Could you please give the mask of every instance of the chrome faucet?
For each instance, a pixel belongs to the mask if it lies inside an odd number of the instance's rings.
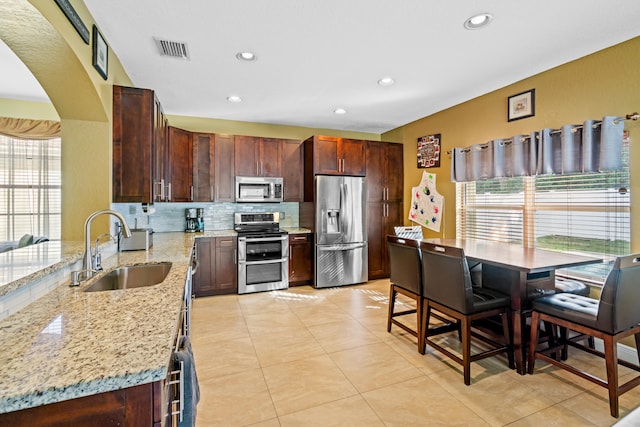
[[[80,274],[85,273],[84,281],[92,276],[100,267],[100,256],[97,247],[98,241],[103,235],[99,236],[96,240],[96,251],[95,256],[92,256],[91,243],[91,224],[95,218],[103,214],[109,214],[114,216],[119,219],[122,225],[122,232],[124,237],[131,237],[131,232],[123,216],[117,211],[109,209],[94,211],[86,220],[84,226],[84,250],[82,271],[74,272],[73,277],[72,286],[76,286],[81,282]]]
[[[95,248],[92,254],[92,269],[95,271],[102,271],[101,260],[101,255],[99,251],[99,247],[98,245],[101,238],[106,237],[110,238],[115,244],[116,238],[109,233],[103,233],[96,238],[95,243]]]

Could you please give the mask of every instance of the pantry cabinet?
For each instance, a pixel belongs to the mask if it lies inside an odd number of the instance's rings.
[[[164,155],[167,125],[166,120],[159,101],[152,90],[113,85],[113,172],[112,176],[113,202],[151,203],[161,199],[161,188],[164,183]]]
[[[368,203],[367,227],[368,231],[368,267],[370,279],[389,277],[389,267],[386,238],[387,234],[394,234],[394,226],[403,225],[403,144],[367,141],[367,154],[366,159]]]
[[[195,297],[228,294],[237,294],[238,289],[237,284],[237,259],[236,254],[237,242],[237,238],[233,236],[224,236],[226,237],[197,238],[195,244],[196,258],[198,262],[198,267],[193,277],[193,291]]]

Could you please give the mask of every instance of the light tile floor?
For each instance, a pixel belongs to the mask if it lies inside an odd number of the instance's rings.
[[[522,376],[507,367],[506,358],[494,357],[472,364],[472,385],[464,386],[461,367],[428,348],[427,355],[419,355],[415,338],[394,326],[391,333],[386,332],[389,280],[377,280],[362,285],[317,290],[307,286],[272,292],[199,298],[194,301],[192,313],[192,342],[201,392],[197,415],[197,426],[425,426],[430,425],[509,426],[610,426],[617,420],[609,416],[607,390],[537,360],[535,374]],[[593,374],[604,375],[604,361],[575,350],[569,355],[584,367],[593,367]],[[640,404],[640,387],[623,395],[620,400],[622,417]],[[457,340],[455,334],[445,338],[448,345],[457,346]],[[630,370],[621,369],[621,376],[632,375]]]

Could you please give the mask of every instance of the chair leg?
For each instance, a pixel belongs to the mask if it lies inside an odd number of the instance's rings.
[[[423,300],[423,312],[421,322],[421,329],[419,341],[419,353],[423,355],[426,353],[426,337],[428,336],[429,326],[431,311],[431,307],[428,300]]]
[[[462,342],[462,357],[463,361],[464,381],[465,385],[470,385],[470,374],[471,354],[470,350],[471,326],[471,322],[465,317],[461,318]]]
[[[604,340],[605,358],[607,374],[607,380],[609,396],[610,410],[611,416],[618,418],[619,416],[619,401],[618,378],[618,370],[617,366],[618,362],[617,351],[617,347],[615,341],[611,335],[605,335]]]
[[[513,342],[511,334],[511,330],[510,321],[511,316],[509,312],[506,312],[500,315],[502,323],[504,339],[508,348],[507,354],[508,358],[508,365],[510,369],[515,369],[515,365],[513,347]]]
[[[424,299],[421,297],[419,297],[416,302],[417,332],[418,345],[418,349],[424,348],[424,336],[422,330],[422,322],[424,306]]]
[[[397,293],[393,284],[392,283],[390,287],[390,291],[389,306],[388,313],[387,332],[391,331],[393,313],[394,311],[394,307]]]
[[[532,314],[531,322],[530,339],[530,347],[528,357],[527,370],[528,374],[533,374],[535,361],[536,350],[537,342],[538,342],[539,326],[540,322],[539,317],[539,313],[534,311]]]

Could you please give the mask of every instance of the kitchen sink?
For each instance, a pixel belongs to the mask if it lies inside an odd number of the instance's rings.
[[[107,273],[86,288],[83,292],[90,292],[107,291],[121,289],[137,288],[151,286],[161,283],[166,277],[172,265],[170,262],[158,263],[119,267]]]

